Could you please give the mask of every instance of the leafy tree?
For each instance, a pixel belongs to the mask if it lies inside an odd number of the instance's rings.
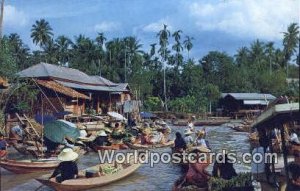
[[[32,25],[31,33],[31,37],[33,40],[33,42],[41,47],[45,46],[51,39],[53,35],[51,26],[50,25],[45,19],[41,19],[41,20],[34,22],[36,23]]]
[[[284,50],[283,48],[284,55],[284,59],[282,65],[282,66],[286,66],[286,65],[291,58],[294,54],[296,51],[299,40],[299,27],[297,23],[293,23],[289,25],[286,32],[282,33],[284,34],[283,42]]]
[[[186,36],[186,38],[183,43],[184,43],[184,47],[185,47],[188,53],[188,59],[190,59],[190,55],[189,54],[193,46],[192,41],[194,38],[192,37]]]

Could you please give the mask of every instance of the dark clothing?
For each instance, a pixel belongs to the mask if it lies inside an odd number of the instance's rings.
[[[50,153],[52,151],[56,151],[57,147],[61,144],[59,143],[57,143],[52,141],[46,137],[44,135],[44,143],[47,149],[47,151],[45,152]]]
[[[99,136],[95,139],[94,143],[99,146],[103,146],[108,145],[109,141],[108,143],[108,138],[105,136]]]
[[[222,178],[228,180],[234,177],[235,176],[237,176],[237,174],[234,168],[233,169],[233,164],[228,162],[222,163],[217,163],[217,160],[214,164],[212,174],[215,178],[216,177]]]
[[[175,149],[184,149],[185,150],[187,148],[185,140],[182,138],[177,139],[176,137],[175,142]]]
[[[300,191],[300,186],[299,186],[292,184],[288,187],[287,191]]]
[[[58,167],[57,166],[53,173],[51,177],[55,177],[60,174],[62,175],[56,178],[59,183],[65,180],[72,179],[74,179],[76,174],[77,176],[78,174],[78,169],[77,164],[73,161],[63,161],[65,162],[61,162]]]
[[[0,140],[0,150],[6,150],[7,142],[4,140]]]

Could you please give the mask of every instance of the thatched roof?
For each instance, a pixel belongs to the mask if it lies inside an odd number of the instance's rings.
[[[59,93],[73,98],[90,99],[89,97],[70,88],[64,86],[54,81],[50,80],[36,80],[36,82],[40,85],[52,90]]]

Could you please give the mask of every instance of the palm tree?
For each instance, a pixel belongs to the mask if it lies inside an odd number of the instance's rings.
[[[270,42],[266,44],[265,47],[266,48],[265,53],[267,54],[269,62],[269,66],[270,74],[272,74],[272,64],[274,53],[274,42]]]
[[[1,5],[0,20],[0,38],[2,38],[3,27],[3,23],[4,11],[4,0],[1,1]]]
[[[26,46],[24,44],[21,39],[19,35],[15,33],[9,34],[8,41],[12,48],[12,53],[16,60],[17,66],[18,64],[19,69],[24,69],[25,66],[26,68],[26,62],[29,55],[29,48]]]
[[[154,56],[156,52],[156,43],[152,43],[154,44],[150,44],[151,48],[150,53],[150,57]]]
[[[251,45],[250,52],[250,59],[252,63],[254,68],[256,68],[261,69],[263,66],[263,61],[262,63],[264,56],[264,45],[265,47],[264,43],[258,40],[254,41]]]
[[[42,20],[36,21],[34,25],[32,25],[31,33],[31,37],[36,45],[38,45],[42,48],[44,46],[49,42],[51,41],[53,35],[51,26],[50,25],[45,19],[40,19]]]
[[[101,32],[100,34],[99,32],[95,40],[98,46],[102,47],[103,49],[103,45],[104,45],[106,40],[107,40],[105,36],[104,37],[104,33]]]
[[[183,43],[184,43],[184,47],[187,49],[188,53],[188,60],[189,58],[189,53],[193,46],[192,41],[193,40],[195,39],[192,37],[186,36],[186,38]]]
[[[43,47],[43,49],[46,55],[46,62],[53,63],[57,63],[58,61],[58,48],[53,39],[50,39]]]
[[[243,47],[239,48],[236,55],[235,56],[237,65],[240,67],[241,66],[249,66],[249,49],[246,47]]]
[[[284,56],[283,62],[282,64],[283,66],[286,65],[286,69],[288,74],[288,62],[296,51],[299,40],[299,25],[298,27],[297,23],[293,23],[289,25],[287,30],[288,31],[283,33],[284,35],[283,42],[284,50],[283,48]]]
[[[167,29],[167,25],[164,24],[163,28],[157,35],[158,38],[159,36],[159,43],[161,47],[160,47],[159,51],[161,54],[161,56],[165,62],[167,59],[167,45],[169,44],[168,39],[170,35],[170,31]]]
[[[172,46],[172,48],[176,53],[175,59],[176,63],[176,71],[178,70],[180,65],[181,65],[183,58],[180,54],[180,53],[183,49],[183,48],[180,41],[181,35],[179,34],[183,32],[180,30],[177,31],[172,34],[172,37],[174,37],[176,43]]]
[[[170,35],[170,31],[167,29],[167,25],[164,24],[164,26],[162,30],[157,34],[157,37],[159,37],[159,43],[161,47],[160,47],[159,51],[161,54],[162,60],[167,61],[167,51],[168,39]],[[165,110],[167,111],[168,109],[167,104],[166,87],[166,74],[165,67],[167,66],[163,66],[163,71],[164,81],[163,86],[164,84],[164,100]]]
[[[55,41],[56,43],[58,54],[58,59],[60,63],[61,61],[64,65],[67,61],[68,62],[70,54],[70,48],[73,43],[72,42],[70,39],[63,35],[59,36],[58,36]]]

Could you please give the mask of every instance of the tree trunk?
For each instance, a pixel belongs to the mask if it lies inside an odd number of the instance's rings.
[[[3,24],[4,10],[4,1],[6,0],[2,0],[1,2],[1,6],[0,21],[0,38],[2,39]]]

